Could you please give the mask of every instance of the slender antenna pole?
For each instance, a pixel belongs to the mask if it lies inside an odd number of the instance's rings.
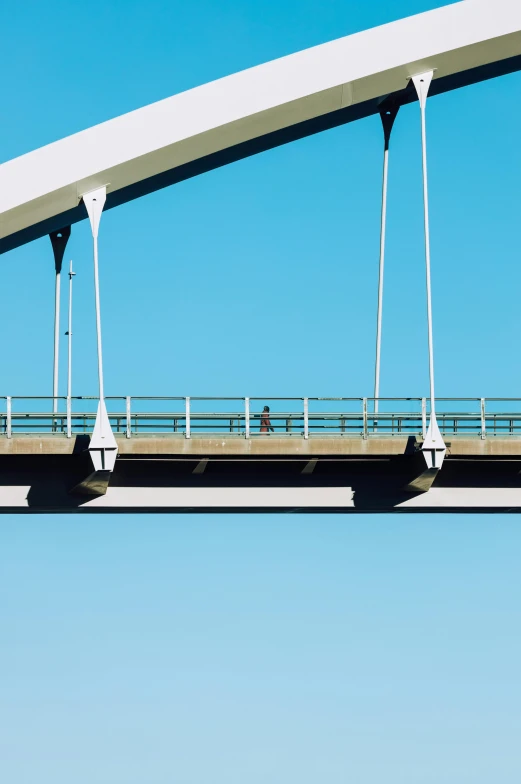
[[[61,282],[61,266],[56,269],[55,282],[55,300],[54,323],[54,348],[53,371],[53,413],[56,414],[58,410],[58,392],[59,370],[59,341],[60,319],[60,304]]]
[[[379,273],[377,319],[376,350],[374,394],[374,412],[378,413],[379,408],[380,380],[381,350],[383,299],[385,255],[386,239],[387,207],[389,152],[389,147],[391,132],[400,106],[395,105],[391,105],[387,108],[382,108],[380,113],[384,134],[384,148],[382,194]]]
[[[69,276],[69,300],[68,323],[68,373],[67,396],[70,403],[72,393],[72,334],[73,336],[72,327],[72,317],[73,295],[73,277],[77,274],[73,272],[73,263],[71,259],[70,263]]]

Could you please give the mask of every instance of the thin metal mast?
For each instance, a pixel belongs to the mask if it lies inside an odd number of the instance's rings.
[[[386,238],[387,208],[389,153],[389,147],[391,132],[400,106],[395,105],[390,105],[381,109],[380,113],[384,134],[384,148],[381,217],[380,246],[379,274],[378,293],[377,320],[376,349],[374,395],[374,413],[378,412],[378,400],[380,392],[381,341],[382,331],[383,297]]]
[[[73,263],[71,259],[70,263],[69,276],[69,299],[68,322],[68,332],[66,333],[68,336],[68,374],[67,393],[68,401],[71,401],[72,391],[72,334],[73,336],[72,327],[72,317],[73,295],[73,277],[77,274],[73,272]]]
[[[59,369],[59,341],[60,319],[60,304],[61,282],[61,265],[55,276],[55,301],[54,324],[54,348],[53,371],[53,413],[57,413],[58,407],[58,391]]]

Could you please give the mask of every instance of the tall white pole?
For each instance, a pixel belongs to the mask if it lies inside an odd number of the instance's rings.
[[[99,278],[98,261],[98,233],[101,216],[106,199],[106,187],[103,187],[82,196],[88,213],[91,226],[93,241],[94,275],[96,320],[97,342],[99,397],[100,401],[104,400],[103,360],[102,353],[101,317],[100,312]]]
[[[429,368],[431,410],[431,418],[435,413],[434,353],[433,344],[432,309],[431,280],[430,226],[429,221],[428,173],[427,164],[426,110],[426,104],[428,93],[433,76],[432,71],[413,78],[420,102],[421,124],[422,154],[423,189],[425,248],[427,309],[428,333]]]
[[[385,250],[386,216],[387,208],[388,161],[388,150],[387,145],[384,151],[383,182],[382,205],[380,244],[379,279],[378,290],[377,330],[376,343],[376,361],[375,366],[374,403],[374,412],[378,413],[378,403],[380,383],[381,343],[382,319],[383,295],[384,276]]]
[[[102,345],[99,282],[98,257],[98,234],[100,221],[106,198],[106,185],[82,196],[90,220],[93,242],[95,299],[99,389],[99,401],[97,414],[89,448],[95,471],[113,471],[117,456],[117,443],[111,428],[104,399],[104,391]]]
[[[54,317],[54,347],[53,370],[53,413],[56,414],[58,410],[59,376],[59,361],[60,309],[61,275],[62,263],[65,249],[71,233],[71,228],[69,226],[56,231],[51,232],[49,236],[50,238],[53,250],[55,267],[55,294]]]
[[[428,468],[440,470],[446,453],[446,448],[437,423],[435,407],[434,349],[433,344],[432,304],[431,285],[431,263],[428,189],[426,118],[426,104],[431,83],[434,75],[433,70],[413,77],[413,82],[417,92],[420,104],[421,122],[423,186],[424,216],[426,275],[427,311],[428,331],[429,369],[430,391],[430,423],[422,449]]]
[[[68,322],[68,373],[67,396],[70,403],[72,393],[72,334],[73,336],[72,327],[72,317],[73,295],[73,277],[77,274],[73,272],[73,263],[71,259],[70,263],[69,276],[69,299]]]
[[[384,132],[384,148],[382,194],[380,242],[379,278],[378,289],[377,324],[374,396],[374,412],[378,414],[379,406],[378,401],[380,390],[381,347],[382,329],[383,297],[386,237],[387,207],[389,152],[389,146],[391,133],[399,108],[394,106],[387,109],[383,109],[380,114]]]
[[[95,295],[96,318],[97,340],[98,369],[99,387],[99,399],[104,400],[103,360],[102,353],[101,319],[100,312],[99,280],[98,263],[98,238],[97,233],[94,237],[94,273]]]
[[[61,266],[56,268],[55,283],[55,301],[54,324],[54,350],[53,373],[53,413],[56,414],[58,410],[58,391],[59,369],[59,340],[60,318],[60,304],[61,282]]]

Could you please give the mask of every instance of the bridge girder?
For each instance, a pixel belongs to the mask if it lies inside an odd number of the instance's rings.
[[[424,470],[422,454],[414,449],[414,438],[336,439],[262,439],[249,443],[242,439],[201,438],[186,440],[177,437],[118,439],[119,455],[107,486],[90,488],[90,496],[75,491],[91,470],[87,435],[72,439],[24,437],[0,442],[0,513],[4,513],[255,512],[351,513],[468,512],[521,512],[521,439],[514,437],[489,439],[469,438],[453,439],[444,466],[428,489],[411,485]]]
[[[88,217],[81,197],[89,191],[107,186],[106,210],[159,189],[257,153],[315,133],[379,113],[386,99],[399,106],[416,100],[410,77],[427,70],[434,70],[431,96],[521,69],[521,4],[516,0],[467,0],[318,46],[218,80],[126,114],[0,165],[0,254]]]

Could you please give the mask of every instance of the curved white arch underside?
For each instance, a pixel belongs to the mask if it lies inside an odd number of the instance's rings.
[[[464,0],[458,3],[321,45],[218,80],[174,96],[76,134],[0,165],[0,241],[78,207],[82,194],[106,184],[109,197],[130,186],[209,155],[317,117],[403,90],[412,75],[434,68],[437,80],[521,55],[521,0]]]

